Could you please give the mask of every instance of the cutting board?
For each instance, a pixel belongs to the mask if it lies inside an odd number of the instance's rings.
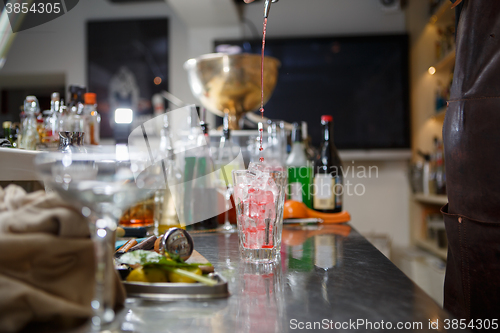
[[[214,268],[211,264],[205,257],[195,250],[193,250],[193,252],[188,260],[186,260],[186,263],[188,263],[207,264],[199,267],[201,269],[203,273],[210,273],[214,272]]]

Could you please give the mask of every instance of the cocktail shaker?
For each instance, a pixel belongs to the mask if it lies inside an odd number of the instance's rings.
[[[194,244],[193,240],[191,236],[186,230],[178,228],[169,228],[162,237],[160,244],[160,253],[162,254],[166,252],[173,254],[179,255],[182,260],[186,260],[190,257],[193,252],[194,248]]]
[[[63,131],[59,133],[59,151],[65,153],[69,152],[74,153],[85,153],[87,152],[83,145],[84,145],[84,132],[71,132]]]

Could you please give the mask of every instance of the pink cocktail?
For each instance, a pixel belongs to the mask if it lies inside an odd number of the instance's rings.
[[[234,189],[234,198],[236,206],[238,231],[239,231],[240,249],[243,259],[251,261],[274,261],[279,253],[281,242],[282,225],[283,221],[284,193],[286,182],[286,172],[261,164],[255,164],[251,163],[248,170],[233,171]]]

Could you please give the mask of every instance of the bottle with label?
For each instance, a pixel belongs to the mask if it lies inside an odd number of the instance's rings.
[[[92,145],[99,145],[100,139],[100,126],[101,118],[98,112],[97,113],[96,94],[94,93],[84,93],[84,100],[85,104],[84,106],[83,113],[85,124],[85,143]]]
[[[3,137],[8,140],[11,144],[13,143],[11,137],[12,137],[11,132],[11,128],[12,124],[10,121],[6,121],[2,123],[3,133]]]
[[[39,111],[36,115],[37,125],[37,130],[39,137],[39,141],[42,142],[45,135],[45,129],[44,124],[45,126],[45,121],[46,117],[48,117],[50,111],[49,110],[45,110],[42,112]]]
[[[40,138],[39,134],[37,130],[37,122],[36,115],[39,111],[39,106],[37,98],[34,96],[27,96],[24,103],[24,110],[25,118],[23,119],[22,128],[21,140],[20,141],[19,148],[32,150],[36,150],[36,145],[40,142]]]
[[[312,164],[307,157],[305,152],[305,148],[302,135],[302,129],[298,123],[294,123],[292,133],[292,148],[286,162],[288,173],[288,184],[287,199],[302,202],[308,207],[312,209],[312,199],[310,191],[310,187],[311,183],[313,170],[312,169]]]
[[[322,142],[319,156],[315,163],[314,174],[314,184],[311,190],[313,193],[313,209],[322,212],[329,213],[333,213],[342,211],[343,181],[343,177],[341,161],[339,157],[338,152],[334,144],[333,135],[333,117],[329,115],[325,115],[321,117],[322,129]]]

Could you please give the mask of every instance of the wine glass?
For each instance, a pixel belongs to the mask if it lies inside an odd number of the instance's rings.
[[[224,126],[217,153],[216,168],[220,169],[221,177],[219,177],[219,183],[216,189],[224,196],[225,206],[225,220],[223,225],[217,228],[219,231],[226,232],[237,232],[236,226],[231,224],[229,220],[230,199],[232,194],[232,183],[231,172],[236,167],[232,163],[236,156],[235,156],[231,139],[231,132],[228,126],[227,113],[224,119]]]
[[[219,193],[223,195],[225,201],[224,224],[218,227],[218,230],[224,232],[232,233],[237,231],[236,226],[230,223],[229,218],[230,202],[231,196],[233,193],[233,189],[231,184],[227,185],[227,188],[225,183],[218,185],[217,189]]]
[[[157,188],[165,184],[160,168],[151,167],[146,168],[148,159],[147,152],[138,152],[130,153],[121,151],[113,146],[89,148],[87,153],[69,152],[70,153],[55,152],[39,154],[35,160],[38,175],[41,181],[60,194],[63,199],[81,209],[83,215],[88,217],[96,258],[96,283],[95,294],[91,303],[94,313],[92,320],[92,327],[98,328],[114,319],[114,311],[105,298],[105,291],[110,289],[106,282],[106,273],[112,257],[112,249],[113,233],[116,229],[118,221],[124,211],[135,203],[152,195]]]

